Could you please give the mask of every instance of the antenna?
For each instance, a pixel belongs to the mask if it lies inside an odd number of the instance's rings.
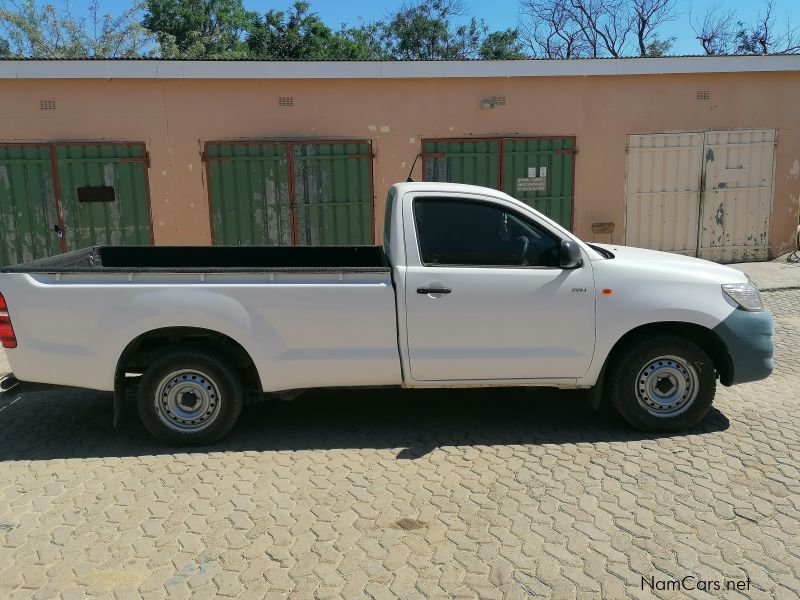
[[[406,180],[408,182],[414,182],[414,180],[411,175],[412,175],[415,166],[418,159],[421,155],[421,153],[418,153],[415,157],[410,170],[408,176]]]

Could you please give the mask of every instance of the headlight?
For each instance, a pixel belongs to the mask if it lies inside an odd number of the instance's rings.
[[[746,283],[724,284],[721,287],[724,293],[735,302],[743,309],[749,311],[759,311],[763,310],[763,304],[757,287],[751,282]]]

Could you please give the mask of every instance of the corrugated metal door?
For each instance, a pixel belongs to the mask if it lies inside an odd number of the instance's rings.
[[[206,151],[214,240],[216,245],[291,245],[292,231],[289,196],[287,148],[283,143],[254,143],[208,144]]]
[[[299,245],[362,245],[371,244],[373,239],[372,205],[372,161],[370,145],[365,142],[333,143],[292,143],[294,205],[296,217],[296,240]]]
[[[571,138],[549,138],[515,139],[503,139],[503,185],[501,189],[510,195],[522,201],[551,218],[567,229],[571,228],[573,195],[575,148],[575,140]]]
[[[565,227],[571,228],[572,215],[575,150],[575,139],[571,137],[501,137],[480,139],[429,139],[422,142],[423,176],[424,181],[439,181],[471,184],[499,189],[539,210]]]
[[[11,265],[52,255],[60,252],[60,244],[55,229],[59,224],[57,215],[51,164],[50,148],[46,145],[9,145],[0,147],[0,265]]]
[[[720,262],[733,262],[755,260],[766,260],[769,256],[769,231],[773,184],[775,129],[749,130],[708,131],[705,134],[704,163],[704,194],[701,213],[700,257]]]
[[[61,192],[61,207],[67,251],[94,245],[152,245],[152,231],[150,218],[147,176],[147,158],[144,144],[110,143],[72,143],[56,145],[57,169]]]
[[[695,256],[697,251],[698,218],[700,208],[703,134],[695,132],[631,135],[629,139],[627,163],[626,206],[626,218],[625,231],[627,245],[673,252]]]
[[[448,182],[476,185],[500,189],[500,157],[501,139],[489,139],[487,140],[427,140],[423,142],[423,179],[427,181]]]
[[[205,157],[207,168],[214,245],[355,245],[370,244],[374,239],[373,225],[372,156],[370,143],[366,141],[249,141],[245,142],[209,142],[206,146]]]

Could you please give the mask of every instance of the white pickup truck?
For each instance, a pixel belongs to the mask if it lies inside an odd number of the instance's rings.
[[[152,435],[169,444],[203,444],[219,439],[235,424],[247,395],[339,386],[401,386],[411,388],[490,386],[548,386],[586,389],[595,407],[607,400],[630,424],[648,431],[682,430],[700,421],[712,405],[717,377],[724,386],[766,378],[772,370],[772,317],[763,307],[757,288],[739,271],[702,260],[642,249],[585,243],[548,218],[500,191],[458,184],[402,183],[388,191],[383,247],[270,248],[264,247],[93,247],[0,270],[0,337],[16,377],[8,377],[3,384],[10,394],[46,384],[115,391],[115,423],[124,398],[136,395],[140,417]]]

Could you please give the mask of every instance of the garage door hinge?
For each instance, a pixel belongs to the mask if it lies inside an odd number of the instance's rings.
[[[574,155],[578,153],[578,149],[556,149],[555,151],[554,149],[554,154],[559,155]]]
[[[363,154],[358,154],[348,155],[347,157],[348,159],[369,158],[374,158],[375,154],[373,153],[365,153]]]

